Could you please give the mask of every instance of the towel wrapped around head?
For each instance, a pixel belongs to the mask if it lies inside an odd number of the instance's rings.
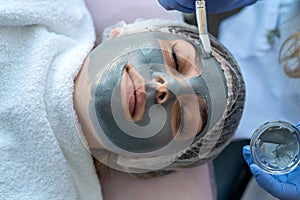
[[[58,1],[52,0],[9,0],[0,2],[0,134],[0,199],[48,199],[62,200],[73,199],[102,199],[101,190],[92,159],[79,138],[72,97],[74,80],[85,58],[94,45],[95,35],[92,20],[82,0],[62,0]]]

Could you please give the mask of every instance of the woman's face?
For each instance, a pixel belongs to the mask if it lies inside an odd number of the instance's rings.
[[[107,140],[106,144],[111,144],[123,150],[136,153],[146,153],[158,151],[174,141],[177,144],[183,141],[191,143],[194,138],[203,128],[206,124],[208,116],[207,97],[207,87],[204,81],[201,77],[202,70],[200,52],[193,43],[175,35],[159,32],[146,32],[123,36],[109,40],[94,50],[90,57],[89,74],[91,81],[94,82],[94,98],[95,102],[90,102],[96,107],[91,107],[91,111],[95,110],[96,118],[95,123],[104,137],[100,137],[101,141]],[[99,68],[106,69],[101,73],[99,73]],[[107,58],[103,62],[103,57]]]

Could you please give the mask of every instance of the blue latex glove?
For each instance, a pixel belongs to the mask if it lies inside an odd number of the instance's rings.
[[[257,182],[262,188],[275,197],[279,198],[281,200],[300,200],[300,166],[299,166],[293,171],[287,174],[281,175],[272,175],[265,172],[260,169],[253,161],[250,153],[250,149],[249,145],[243,148],[243,154],[244,158],[248,164],[252,173],[254,176]]]
[[[209,14],[219,13],[235,9],[244,6],[249,5],[256,2],[258,0],[206,0],[206,12]],[[197,0],[158,0],[159,2],[165,9],[170,10],[177,10],[182,12],[189,13],[195,12],[195,1]]]

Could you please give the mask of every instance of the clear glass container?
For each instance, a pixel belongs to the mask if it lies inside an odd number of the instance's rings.
[[[250,150],[253,160],[260,168],[269,173],[278,175],[287,173],[295,169],[298,165],[300,161],[300,133],[298,129],[294,126],[287,122],[283,121],[272,121],[264,124],[259,127],[254,133],[251,139],[250,144]]]

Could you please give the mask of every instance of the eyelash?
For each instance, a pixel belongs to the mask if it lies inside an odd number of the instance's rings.
[[[172,56],[174,60],[176,72],[177,70],[179,73],[180,68],[179,70],[180,60],[180,59],[177,55],[178,51],[176,47],[176,45],[175,43],[172,47]]]

